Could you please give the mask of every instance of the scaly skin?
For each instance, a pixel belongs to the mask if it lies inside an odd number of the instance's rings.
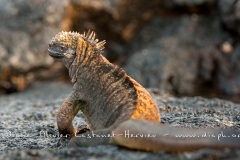
[[[181,146],[181,150],[186,150],[197,149],[205,147],[225,147],[240,148],[239,140],[233,144],[227,143],[222,144],[209,138],[203,141],[203,139],[195,140],[188,140],[187,145],[182,145],[184,141],[171,137],[166,137],[162,138],[161,134],[163,133],[162,129],[167,130],[166,127],[156,126],[160,121],[160,115],[157,106],[148,92],[138,83],[130,77],[120,68],[112,64],[106,59],[101,54],[105,41],[97,42],[94,32],[81,34],[74,32],[59,32],[51,41],[48,49],[49,55],[62,61],[68,69],[71,80],[74,84],[72,94],[64,101],[57,114],[57,119],[58,129],[60,133],[65,135],[76,136],[78,130],[73,128],[72,121],[75,115],[81,110],[85,116],[89,124],[91,130],[96,134],[111,134],[112,131],[122,135],[124,130],[133,128],[134,133],[148,134],[149,130],[158,136],[150,140],[147,138],[136,139],[127,138],[123,136],[109,137],[102,138],[96,137],[91,139],[74,137],[70,140],[69,147],[82,146],[88,146],[102,144],[114,144],[136,149],[152,151],[165,150],[177,150]],[[174,128],[172,131],[176,133],[181,132],[185,133],[185,129]],[[172,142],[178,142],[174,147]],[[217,132],[211,129],[212,134]],[[195,129],[192,133],[196,133]],[[87,135],[89,132],[83,134]]]

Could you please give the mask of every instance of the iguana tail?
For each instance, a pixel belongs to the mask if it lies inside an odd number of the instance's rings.
[[[167,125],[163,125],[140,120],[129,120],[120,124],[118,127],[113,130],[114,136],[111,141],[112,144],[118,145],[133,149],[149,151],[153,151],[154,152],[162,150],[169,151],[188,151],[195,150],[203,148],[214,148],[218,149],[225,148],[233,148],[240,149],[240,131],[232,130],[226,130],[204,129],[195,129],[172,127]]]

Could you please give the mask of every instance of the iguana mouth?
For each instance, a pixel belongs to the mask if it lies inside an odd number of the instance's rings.
[[[49,48],[48,47],[48,52],[51,57],[58,59],[60,59],[64,57],[63,54],[60,53]]]

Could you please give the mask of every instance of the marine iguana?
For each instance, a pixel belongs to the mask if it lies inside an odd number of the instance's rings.
[[[64,101],[57,114],[57,122],[59,133],[65,135],[72,137],[69,143],[68,147],[89,146],[107,144],[112,144],[140,150],[151,151],[167,150],[172,151],[183,151],[194,150],[207,147],[214,148],[222,148],[226,147],[233,148],[240,148],[240,131],[228,130],[223,133],[230,137],[219,140],[218,138],[200,136],[205,132],[211,135],[220,135],[221,131],[210,129],[204,130],[171,127],[166,125],[160,124],[160,115],[157,106],[151,96],[144,87],[130,77],[119,67],[109,62],[101,53],[104,48],[105,40],[100,42],[96,39],[94,32],[88,31],[87,34],[80,34],[76,32],[60,32],[50,41],[48,49],[49,55],[54,58],[62,61],[68,69],[71,80],[73,84],[73,90],[70,96]],[[86,138],[91,132],[88,131],[79,135],[80,132],[85,129],[79,130],[75,129],[72,123],[72,121],[80,109],[85,116],[91,130],[92,131],[92,138]],[[185,135],[192,135],[196,138],[182,138],[174,136],[174,133]],[[132,137],[126,136],[126,131],[131,132]],[[231,135],[237,135],[238,137],[234,137]]]

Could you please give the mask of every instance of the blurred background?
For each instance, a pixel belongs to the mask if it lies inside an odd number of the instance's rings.
[[[239,102],[240,88],[240,0],[64,0],[60,1],[36,0],[0,0],[0,94],[7,94],[24,90],[30,85],[36,81],[63,81],[70,83],[67,71],[61,63],[53,60],[47,53],[48,44],[51,38],[60,31],[76,31],[82,33],[89,29],[95,31],[99,40],[107,40],[104,56],[111,62],[121,66],[129,75],[148,88],[157,88],[178,96],[192,96],[217,97],[224,98]]]

